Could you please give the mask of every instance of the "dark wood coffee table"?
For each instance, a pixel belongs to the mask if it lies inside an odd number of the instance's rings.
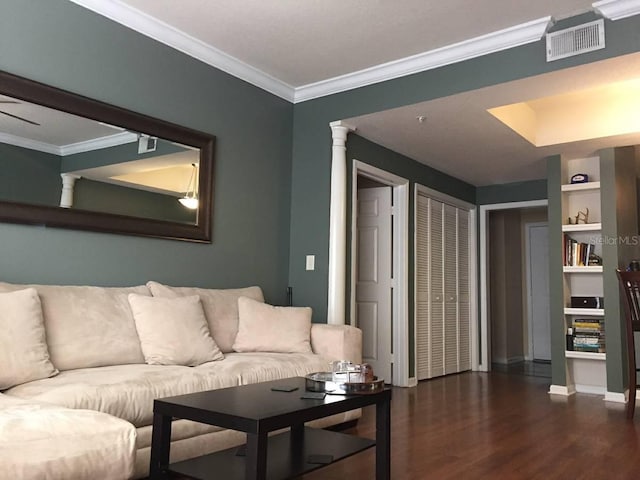
[[[391,388],[386,388],[378,393],[363,395],[328,395],[322,400],[300,399],[305,390],[305,379],[300,377],[209,391],[155,400],[150,471],[150,479],[166,479],[171,472],[198,479],[283,479],[294,478],[334,462],[375,446],[376,450],[376,479],[390,479],[390,414]],[[247,442],[245,447],[236,447],[169,465],[171,423],[174,417],[246,432]],[[376,406],[376,441],[347,434],[303,426],[305,422],[372,405]],[[294,392],[274,392],[270,388],[284,385],[298,387]],[[270,436],[269,432],[290,427],[290,431]]]

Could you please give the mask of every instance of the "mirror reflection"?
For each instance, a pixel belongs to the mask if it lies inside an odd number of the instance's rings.
[[[115,214],[195,225],[197,221],[198,206],[200,149],[31,103],[0,94],[0,201],[5,201]]]

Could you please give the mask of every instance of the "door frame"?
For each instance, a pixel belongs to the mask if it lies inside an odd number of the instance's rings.
[[[491,336],[491,324],[489,316],[488,300],[490,291],[489,278],[489,242],[488,219],[490,211],[501,210],[548,206],[548,200],[537,200],[502,203],[481,205],[479,213],[479,234],[480,268],[479,282],[480,288],[480,319],[479,330],[473,331],[477,336],[474,340],[475,354],[472,361],[472,366],[473,370],[488,372],[491,366],[491,353],[490,355],[491,343],[489,340]]]
[[[352,169],[351,196],[351,240],[350,317],[350,323],[354,325],[356,316],[356,304],[355,300],[356,286],[357,246],[357,178],[360,175],[392,187],[392,197],[393,201],[392,212],[393,216],[392,220],[393,240],[392,254],[393,258],[392,283],[393,290],[392,299],[392,363],[393,385],[406,387],[417,385],[416,377],[409,377],[409,358],[408,303],[409,287],[408,283],[409,195],[409,180],[365,163],[354,158]]]
[[[532,228],[544,226],[548,228],[548,221],[546,222],[528,222],[524,224],[525,230],[525,279],[526,289],[527,317],[528,341],[528,351],[525,356],[525,360],[530,361],[534,360],[533,351],[533,304],[531,300],[532,296],[531,271],[532,260],[531,251],[530,232]]]
[[[417,377],[417,296],[415,292],[415,285],[417,285],[417,230],[415,226],[417,222],[417,209],[418,195],[423,194],[437,201],[467,210],[469,214],[469,236],[468,240],[469,252],[469,297],[470,331],[471,367],[473,371],[477,371],[478,345],[478,297],[477,262],[477,225],[476,218],[477,206],[435,190],[416,183],[414,195],[414,307],[414,363],[416,367],[416,379]]]

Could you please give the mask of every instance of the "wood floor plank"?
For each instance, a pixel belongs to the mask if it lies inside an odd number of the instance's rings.
[[[624,406],[604,402],[602,397],[580,394],[567,398],[549,396],[549,379],[500,373],[482,373],[472,372],[422,382],[415,388],[394,388],[392,406],[392,479],[493,479],[497,480],[538,479],[640,479],[640,417],[631,423],[626,420]],[[303,477],[306,480],[357,480],[374,478],[374,451],[367,451]],[[371,438],[375,438],[375,416],[373,411],[367,410],[353,433]]]

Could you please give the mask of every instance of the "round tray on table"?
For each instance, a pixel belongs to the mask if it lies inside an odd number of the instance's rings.
[[[384,389],[384,380],[376,377],[370,382],[342,382],[333,380],[333,374],[330,372],[316,372],[305,376],[306,390],[316,392],[324,392],[328,394],[348,395],[349,394],[369,394],[376,393]]]

